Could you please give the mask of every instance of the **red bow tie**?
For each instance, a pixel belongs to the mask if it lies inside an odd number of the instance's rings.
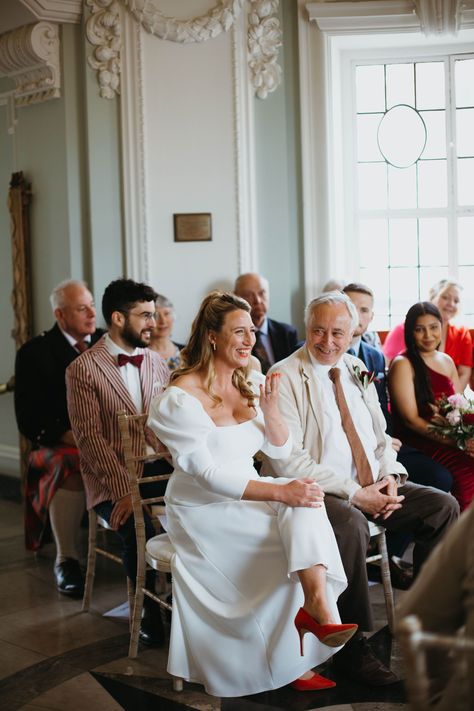
[[[128,356],[124,354],[118,354],[117,362],[119,367],[123,366],[129,363],[140,369],[144,356],[143,354],[131,356]]]

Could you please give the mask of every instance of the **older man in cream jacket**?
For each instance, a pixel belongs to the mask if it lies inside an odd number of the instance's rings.
[[[270,372],[281,372],[280,393],[280,408],[292,432],[294,446],[290,460],[264,462],[263,474],[272,472],[277,476],[313,477],[325,494],[325,505],[337,539],[348,581],[348,588],[341,596],[338,603],[342,621],[358,623],[360,632],[371,630],[373,626],[365,561],[369,538],[367,518],[373,519],[388,530],[411,532],[415,540],[414,559],[415,576],[431,551],[458,516],[458,507],[454,498],[444,492],[406,482],[406,470],[397,460],[390,438],[385,432],[385,423],[375,387],[361,360],[347,354],[358,318],[354,305],[346,295],[339,292],[330,292],[313,300],[306,309],[306,344],[292,355],[275,365]],[[335,662],[342,671],[364,683],[379,685],[392,684],[399,679],[376,658],[360,633],[336,655]]]

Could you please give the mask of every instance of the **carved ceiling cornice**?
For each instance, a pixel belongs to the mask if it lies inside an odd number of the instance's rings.
[[[420,30],[427,35],[453,35],[460,29],[474,26],[474,0],[366,0],[355,2],[348,2],[337,0],[333,2],[308,2],[306,6],[310,21],[315,21],[321,30],[335,34],[365,33],[387,31],[409,31]]]
[[[0,35],[0,76],[6,76],[13,80],[15,87],[13,93],[16,106],[23,106],[60,97],[60,47],[58,25],[43,21],[35,24],[26,25],[12,31]]]
[[[72,23],[76,24],[80,22],[82,16],[83,6],[83,0],[20,0],[20,2],[36,16],[40,20],[53,21],[59,23]]]

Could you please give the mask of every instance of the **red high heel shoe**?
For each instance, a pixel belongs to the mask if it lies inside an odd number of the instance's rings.
[[[337,647],[346,643],[355,633],[358,628],[358,624],[329,624],[321,625],[302,608],[300,608],[295,618],[294,623],[299,634],[300,640],[300,652],[303,657],[303,645],[304,635],[308,632],[312,633],[324,644],[331,647]]]
[[[292,682],[290,686],[298,691],[313,691],[325,689],[332,688],[336,686],[336,682],[335,682],[320,675],[316,673],[313,676],[307,679],[298,679]]]

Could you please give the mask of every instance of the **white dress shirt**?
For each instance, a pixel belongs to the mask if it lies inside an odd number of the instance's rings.
[[[119,368],[120,373],[124,381],[126,387],[135,406],[138,414],[143,412],[143,404],[141,387],[140,374],[139,368],[129,362]],[[134,355],[139,355],[142,353],[141,349],[136,349],[131,353],[127,352],[115,343],[111,338],[109,334],[105,335],[105,344],[109,352],[116,361],[120,353],[127,356]]]
[[[66,339],[75,350],[77,350],[75,346],[79,339],[73,337],[61,328],[58,323],[58,326],[61,332]],[[91,336],[92,335],[88,334],[81,339],[82,340],[90,345],[91,340]]]
[[[355,427],[360,438],[372,471],[374,482],[377,478],[379,473],[379,464],[375,456],[377,442],[371,415],[363,399],[361,391],[342,358],[334,366],[322,365],[309,353],[321,396],[321,403],[324,414],[324,429],[323,452],[320,464],[324,465],[343,478],[351,477],[354,481],[358,481],[357,473],[349,443],[343,429],[340,412],[336,402],[334,385],[329,377],[329,370],[333,367],[338,367],[341,372],[341,382],[348,407],[353,419]]]

